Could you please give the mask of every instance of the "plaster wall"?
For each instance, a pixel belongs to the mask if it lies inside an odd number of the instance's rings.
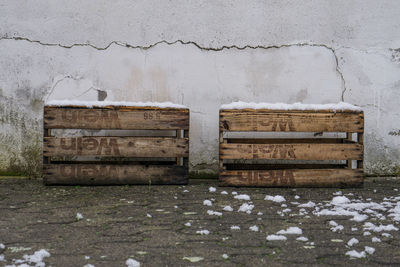
[[[218,110],[220,105],[234,101],[326,103],[344,101],[362,106],[365,110],[366,123],[365,146],[365,165],[367,173],[392,174],[400,172],[400,32],[400,3],[395,1],[146,1],[50,1],[4,0],[0,5],[0,171],[39,172],[41,158],[42,110],[45,100],[64,99],[132,101],[170,101],[188,106],[191,110],[191,169],[212,172],[217,169]]]

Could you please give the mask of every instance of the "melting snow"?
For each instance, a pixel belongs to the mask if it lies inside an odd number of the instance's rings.
[[[210,215],[222,216],[222,213],[220,212],[209,210],[207,210],[207,214]]]
[[[222,257],[224,259],[228,259],[229,257],[227,254],[223,254]]]
[[[387,225],[383,225],[381,224],[378,226],[377,226],[370,222],[366,222],[363,226],[364,230],[370,230],[374,232],[391,231],[398,231],[399,229],[393,225],[391,224]]]
[[[374,243],[381,242],[381,239],[376,237],[373,237],[371,241]]]
[[[190,224],[192,223],[188,222],[184,224],[185,226],[190,227],[192,225]]]
[[[286,236],[281,235],[277,235],[271,234],[273,235],[268,235],[266,239],[269,241],[274,241],[287,240]]]
[[[279,203],[281,202],[285,202],[287,200],[282,196],[278,195],[274,196],[266,195],[266,198],[265,196],[264,200],[268,200]]]
[[[353,246],[354,244],[358,244],[359,243],[358,239],[354,238],[352,238],[348,241],[347,245],[349,246]]]
[[[240,230],[240,226],[239,226],[234,225],[229,228],[232,230]]]
[[[76,220],[78,221],[82,219],[83,219],[83,215],[81,213],[77,213],[76,216]]]
[[[248,228],[252,231],[258,232],[259,230],[258,226],[255,225]]]
[[[228,193],[229,192],[223,191],[222,190],[221,194],[227,195]]]
[[[207,230],[199,230],[195,232],[197,233],[196,234],[204,235],[208,235],[211,233]]]
[[[290,227],[285,230],[281,230],[277,232],[278,235],[291,234],[301,235],[302,234],[302,230],[298,227]]]
[[[360,252],[357,252],[356,250],[353,250],[346,252],[345,256],[346,255],[347,255],[351,257],[352,258],[362,258],[366,257],[366,253],[364,251]]]
[[[173,108],[186,109],[187,107],[179,104],[175,104],[170,102],[127,102],[123,101],[119,102],[113,101],[90,101],[70,100],[53,100],[46,103],[44,104],[47,106],[84,106],[90,108],[94,107],[115,106],[131,106],[148,107],[169,108]]]
[[[233,208],[230,206],[226,206],[222,209],[225,211],[233,211]]]
[[[326,104],[304,104],[299,102],[291,104],[283,103],[256,103],[252,102],[246,103],[248,102],[236,101],[238,102],[233,102],[229,104],[225,104],[221,106],[221,109],[263,109],[286,110],[328,110],[341,111],[346,110],[359,111],[363,110],[359,107],[348,103],[343,102]]]
[[[209,192],[216,192],[216,188],[214,187],[209,187]]]
[[[298,207],[307,208],[312,208],[316,206],[316,204],[314,202],[310,201],[309,202],[299,205],[298,206]]]
[[[210,206],[212,206],[212,202],[209,200],[204,200],[203,203],[203,205]]]
[[[296,238],[296,240],[305,242],[308,241],[308,238],[303,236]]]
[[[367,246],[365,246],[365,250],[368,254],[372,255],[375,251],[375,248]]]
[[[239,207],[238,212],[245,212],[249,214],[251,214],[252,210],[254,207],[254,205],[246,203],[244,203]]]
[[[127,260],[125,261],[127,262],[125,262],[127,266],[128,267],[140,267],[140,262],[137,261],[131,258]]]
[[[242,194],[234,196],[235,199],[244,200],[248,201],[250,200],[250,196],[249,196],[245,194]]]

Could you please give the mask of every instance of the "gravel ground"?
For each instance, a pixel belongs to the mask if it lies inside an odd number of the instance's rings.
[[[133,259],[143,266],[221,266],[352,265],[400,265],[400,178],[366,178],[363,188],[347,189],[325,189],[243,188],[219,187],[216,180],[191,180],[188,186],[99,186],[95,187],[73,186],[44,186],[40,180],[4,176],[0,181],[0,266],[24,264],[50,266],[125,266],[128,259]],[[282,229],[302,234],[282,234],[286,240],[269,240]],[[331,211],[331,215],[323,215],[325,211]],[[243,197],[236,198],[235,192]],[[230,229],[237,225],[240,229]],[[306,203],[306,207],[298,207]]]

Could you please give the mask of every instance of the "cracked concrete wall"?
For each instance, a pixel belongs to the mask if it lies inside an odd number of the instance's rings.
[[[398,31],[400,8],[399,1],[234,1],[230,2],[220,1],[48,1],[7,0],[0,2],[0,171],[36,172],[40,171],[41,121],[43,103],[47,100],[69,98],[87,100],[170,101],[187,105],[191,110],[191,169],[213,172],[217,167],[218,108],[222,104],[237,100],[261,102],[284,102],[323,103],[344,101],[363,106],[366,112],[365,159],[367,173],[391,174],[399,172],[400,140],[399,100],[400,84],[400,31]]]

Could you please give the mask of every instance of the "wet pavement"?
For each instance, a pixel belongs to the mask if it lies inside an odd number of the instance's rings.
[[[304,265],[400,265],[400,178],[366,178],[363,188],[346,189],[334,188],[327,189],[307,188],[288,189],[282,188],[244,188],[218,187],[217,180],[191,180],[188,186],[97,186],[93,187],[77,186],[43,186],[42,181],[23,178],[3,177],[0,181],[0,261],[0,266],[27,264],[32,267],[37,263],[48,266],[125,266],[128,259],[133,259],[143,266],[271,266]],[[287,232],[279,235],[282,229]]]

